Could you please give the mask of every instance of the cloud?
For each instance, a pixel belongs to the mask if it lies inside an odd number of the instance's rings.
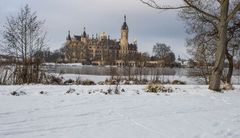
[[[120,35],[120,30],[123,20],[123,15],[126,14],[130,32],[130,40],[138,39],[139,50],[144,51],[151,51],[150,47],[152,47],[155,42],[164,42],[171,46],[174,51],[180,54],[185,52],[184,42],[186,35],[184,29],[184,25],[177,16],[175,11],[167,11],[161,12],[148,7],[140,2],[139,0],[72,0],[20,0],[22,1],[14,0],[1,0],[0,15],[0,23],[3,24],[7,15],[14,14],[25,4],[29,4],[33,11],[37,11],[40,20],[46,20],[45,27],[48,31],[49,45],[50,49],[57,49],[65,42],[65,38],[69,29],[72,34],[81,34],[85,26],[89,35],[102,32],[107,32],[113,39],[119,39]],[[173,4],[179,4],[175,1],[169,1]]]

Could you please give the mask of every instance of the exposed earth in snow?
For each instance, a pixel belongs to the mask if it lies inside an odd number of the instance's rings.
[[[168,86],[173,88],[173,93],[145,93],[143,85],[125,85],[120,87],[125,91],[118,95],[106,95],[102,93],[112,86],[103,86],[99,85],[91,86],[65,86],[43,85],[31,85],[27,86],[0,86],[0,138],[39,138],[43,137],[52,138],[56,137],[63,138],[157,138],[240,138],[240,86],[235,86],[235,90],[222,93],[215,93],[208,90],[206,85],[196,86],[198,85]],[[13,96],[9,94],[14,91],[22,92],[22,96]],[[65,93],[72,87],[72,91],[67,94]]]

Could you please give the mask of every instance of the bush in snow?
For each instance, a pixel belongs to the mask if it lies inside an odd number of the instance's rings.
[[[64,82],[65,85],[69,85],[74,84],[74,80],[70,79],[65,81]]]
[[[179,80],[175,80],[171,82],[173,83],[171,84],[180,85],[185,85],[187,83]]]
[[[169,93],[173,92],[172,88],[170,87],[166,87],[160,84],[156,83],[149,83],[146,87],[146,89],[145,87],[146,92],[151,92],[156,93],[160,92],[165,93]]]
[[[107,90],[107,94],[113,94],[113,90],[110,88]]]
[[[141,80],[135,79],[131,79],[131,80],[120,78],[122,79],[116,78],[112,78],[110,79],[106,79],[105,82],[106,85],[116,85],[118,82],[123,85],[127,85],[142,84],[147,84],[148,80],[145,79],[140,81]]]
[[[148,82],[148,80],[146,79],[141,79],[143,80],[136,81],[135,85],[136,84],[147,84]]]
[[[109,79],[111,80],[106,79],[105,82],[105,84],[110,85],[116,85],[117,83],[118,82],[114,79]]]
[[[70,88],[66,93],[66,94],[70,94],[75,92],[76,90],[72,88]]]
[[[61,77],[57,77],[53,75],[51,75],[50,78],[50,82],[48,83],[52,84],[56,84],[59,85],[63,84],[63,78]]]
[[[96,85],[96,83],[94,81],[90,80],[82,80],[79,78],[77,78],[75,82],[76,85]]]
[[[18,92],[14,91],[10,93],[11,95],[16,96],[27,95],[26,92],[22,91]]]
[[[145,87],[146,92],[152,92],[157,93],[162,86],[163,85],[161,85],[154,83],[149,83],[148,85],[147,83],[146,89]]]
[[[133,81],[126,80],[122,80],[121,83],[121,84],[126,85],[128,85],[133,84]]]
[[[101,81],[96,84],[100,85],[104,85],[106,83],[103,81]]]
[[[76,81],[75,82],[76,85],[81,85],[82,81],[81,81],[80,77],[77,77]]]
[[[97,84],[93,81],[89,80],[84,80],[84,82],[83,80],[81,84],[84,85],[95,85]]]
[[[118,86],[116,86],[114,92],[114,94],[120,94],[121,91],[119,90]]]
[[[15,91],[14,91],[10,93],[11,95],[15,96],[19,96],[19,93]]]
[[[114,88],[114,89],[109,88],[107,91],[107,94],[111,94],[109,95],[116,94],[120,94],[120,92],[118,88]]]
[[[43,91],[42,91],[38,92],[43,95],[43,94],[46,95],[48,93]]]

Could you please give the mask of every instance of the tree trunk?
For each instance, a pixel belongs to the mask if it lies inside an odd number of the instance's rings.
[[[226,79],[226,83],[231,84],[231,79],[233,72],[233,56],[231,54],[230,55],[228,51],[226,51],[226,56],[229,63],[228,73],[227,74]]]
[[[220,82],[223,69],[224,65],[225,54],[227,43],[227,29],[228,23],[227,21],[229,4],[229,0],[221,0],[221,8],[220,17],[220,21],[218,25],[218,34],[219,38],[217,44],[217,49],[215,57],[216,57],[216,61],[214,65],[210,79],[209,89],[213,90],[214,91],[220,91]]]

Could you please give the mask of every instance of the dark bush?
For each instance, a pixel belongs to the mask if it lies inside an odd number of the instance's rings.
[[[16,96],[20,96],[18,92],[14,91],[10,93],[11,95]]]
[[[83,80],[81,84],[84,85],[95,85],[97,84],[93,81],[89,80],[84,80],[84,82]]]
[[[106,85],[116,85],[117,83],[118,82],[114,79],[109,79],[111,80],[106,79],[105,82]]]
[[[11,95],[16,96],[27,95],[27,93],[23,91],[18,92],[14,91],[10,93]]]
[[[65,85],[69,85],[74,84],[74,80],[70,79],[68,81],[67,79],[64,83]]]
[[[62,77],[58,77],[51,75],[50,78],[50,84],[54,84],[61,85],[63,84],[63,78]]]
[[[43,94],[46,95],[48,93],[43,91],[42,91],[38,92],[43,95]]]
[[[187,83],[179,80],[175,80],[171,82],[173,83],[171,84],[178,85],[185,85]]]
[[[66,93],[66,94],[70,94],[75,92],[76,90],[72,88],[70,88]]]

